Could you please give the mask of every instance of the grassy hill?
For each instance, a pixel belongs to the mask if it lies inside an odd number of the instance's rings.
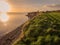
[[[31,20],[30,19],[30,23],[27,25],[25,27],[23,31],[24,31],[24,37],[14,45],[60,45],[60,12],[46,12],[44,13],[43,13],[35,17]]]

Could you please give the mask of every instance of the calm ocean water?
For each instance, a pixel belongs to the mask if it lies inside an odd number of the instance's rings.
[[[0,36],[2,36],[10,32],[15,29],[19,26],[26,22],[28,20],[28,16],[27,18],[26,13],[21,13],[17,14],[6,14],[10,17],[9,18],[8,22],[4,23],[3,24],[0,20]]]

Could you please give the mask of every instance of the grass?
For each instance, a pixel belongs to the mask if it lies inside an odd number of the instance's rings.
[[[24,37],[15,44],[16,45],[60,45],[60,12],[45,12],[47,13],[43,13],[35,17],[31,20],[30,20],[28,25],[25,26],[23,30],[24,34]]]

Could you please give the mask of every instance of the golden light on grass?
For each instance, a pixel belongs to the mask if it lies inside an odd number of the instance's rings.
[[[0,4],[0,21],[3,22],[7,22],[9,19],[8,15],[6,14],[9,10],[10,8],[8,3],[4,1],[1,1]]]

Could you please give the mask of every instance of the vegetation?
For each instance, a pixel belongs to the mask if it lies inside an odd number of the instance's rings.
[[[14,45],[60,45],[60,12],[44,12],[46,13],[42,13],[42,14],[37,16],[31,20],[29,21],[31,22],[27,25],[26,26],[24,29],[24,37]]]

